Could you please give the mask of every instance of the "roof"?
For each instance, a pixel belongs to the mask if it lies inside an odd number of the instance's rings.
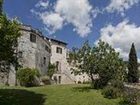
[[[50,39],[50,40],[55,42],[60,43],[66,45],[67,45],[67,43],[63,41],[51,38]]]
[[[40,36],[48,40],[54,41],[54,42],[60,43],[65,45],[67,45],[67,43],[63,41],[57,39],[54,39],[54,38],[50,38],[42,34],[42,32],[39,30],[38,29],[34,28],[31,25],[22,24],[23,27],[21,27],[22,30],[30,31],[31,32],[37,33]],[[28,26],[30,29],[27,28]],[[27,29],[26,28],[27,28]]]

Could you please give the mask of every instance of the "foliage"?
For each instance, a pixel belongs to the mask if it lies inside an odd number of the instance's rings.
[[[124,86],[123,81],[115,80],[111,80],[113,81],[109,81],[111,82],[107,85],[109,86],[107,86],[103,89],[102,94],[103,94],[105,98],[114,99],[122,96],[124,91]]]
[[[48,68],[47,75],[49,76],[50,80],[55,72],[56,67],[55,66],[54,64],[49,63]]]
[[[128,71],[128,82],[132,83],[136,83],[139,82],[139,74],[138,67],[137,56],[134,43],[133,43],[131,47],[130,53],[129,54],[129,58]]]
[[[37,80],[36,81],[37,77],[40,77],[40,75],[37,69],[23,68],[25,69],[21,68],[23,69],[19,69],[17,72],[17,78],[19,81],[22,87],[23,86],[28,86],[26,87],[38,85]]]
[[[121,103],[125,104],[126,105],[137,105],[138,103],[139,101],[140,103],[140,92],[139,94],[138,90],[133,91],[129,90],[131,91],[124,92],[123,99]]]
[[[119,89],[112,86],[107,86],[103,89],[102,94],[105,98],[114,99],[119,97],[120,95],[120,90]]]
[[[113,79],[121,81],[124,81],[125,76],[125,72],[126,68],[125,64],[122,59],[119,58],[119,53],[116,53],[114,49],[107,43],[104,42],[100,40],[96,46],[91,47],[88,42],[88,41],[84,43],[84,45],[79,49],[77,49],[71,52],[71,56],[69,57],[73,57],[71,61],[75,64],[77,69],[73,69],[73,72],[76,74],[87,73],[90,77],[92,81],[92,84],[97,85],[94,87],[101,88],[102,88],[107,85],[109,81]],[[94,79],[94,74],[98,74],[99,76],[99,78],[95,80]]]
[[[7,16],[3,14],[2,8],[3,0],[0,0],[0,71],[5,72],[6,74],[7,81],[6,84],[8,84],[9,75],[10,65],[13,64],[16,68],[17,70],[18,63],[17,61],[16,50],[18,37],[20,36],[20,31],[18,22],[15,20],[10,20],[6,17]]]
[[[20,35],[20,32],[18,22],[17,24],[16,20],[11,20],[13,21],[6,19],[8,18],[4,15],[2,16],[0,16],[0,37],[1,35],[0,42],[0,50],[1,48],[0,55],[0,61],[6,61],[12,63],[16,60],[16,57],[15,48],[17,45],[17,39]]]

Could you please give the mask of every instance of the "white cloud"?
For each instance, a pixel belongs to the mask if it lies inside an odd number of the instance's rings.
[[[110,4],[106,7],[106,10],[111,13],[115,12],[115,11],[122,14],[123,15],[124,15],[124,11],[130,8],[134,5],[138,3],[139,3],[140,0],[111,0]]]
[[[43,22],[43,25],[44,23],[47,27],[45,28],[51,33],[53,33],[57,30],[61,29],[63,26],[63,19],[59,14],[55,13],[49,13],[45,12],[41,14],[40,13],[40,17]]]
[[[34,6],[37,8],[45,9],[48,8],[49,4],[49,2],[47,1],[41,1],[41,0]]]
[[[91,29],[90,29],[92,25],[92,20],[90,14],[92,10],[92,6],[89,4],[88,0],[58,0],[55,8],[55,11],[63,16],[64,20],[65,18],[67,22],[72,24],[75,27],[74,30],[75,31],[83,37],[87,35],[89,32],[90,34]]]
[[[74,26],[73,31],[77,32],[81,37],[85,37],[86,36],[91,32],[92,22],[92,13],[94,12],[94,17],[96,17],[97,13],[98,12],[94,11],[88,0],[57,0],[55,4],[53,6],[52,10],[48,12],[48,10],[47,10],[44,12],[38,13],[41,15],[39,15],[41,19],[47,28],[48,29],[50,29],[50,27],[55,31],[62,28],[65,24],[70,24]],[[40,2],[38,5],[41,4]],[[37,5],[36,7],[38,7]],[[54,16],[56,17],[53,17]]]
[[[105,27],[103,27],[100,31],[100,35],[101,33],[100,39],[104,41],[109,43],[111,45],[116,49],[116,51],[120,52],[121,57],[123,57],[126,61],[128,58],[128,54],[130,50],[131,45],[134,41],[134,43],[136,47],[137,52],[139,52],[140,50],[140,45],[139,47],[140,43],[139,39],[140,37],[140,26],[136,26],[135,24],[130,24],[128,20],[124,20],[124,21],[120,23],[116,26],[114,26],[110,24]]]

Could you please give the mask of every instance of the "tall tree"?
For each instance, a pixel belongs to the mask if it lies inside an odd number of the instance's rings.
[[[17,64],[17,58],[15,50],[16,50],[18,37],[20,36],[20,32],[19,23],[15,20],[9,20],[2,12],[2,6],[3,0],[0,0],[0,14],[1,12],[0,17],[0,70],[1,74],[2,72],[7,75],[7,81],[9,76],[10,65],[13,64],[13,65]]]
[[[139,74],[138,67],[137,56],[134,43],[132,43],[132,44],[129,55],[128,69],[128,82],[132,83],[136,83],[139,82]]]

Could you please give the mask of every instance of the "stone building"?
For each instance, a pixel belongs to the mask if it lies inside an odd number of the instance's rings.
[[[67,55],[68,55],[67,43],[64,42],[56,39],[52,39],[44,36],[39,30],[35,29],[28,25],[22,25],[21,28],[21,35],[18,40],[18,46],[16,50],[17,54],[18,61],[20,66],[24,68],[26,68],[26,67],[38,69],[42,77],[43,76],[47,75],[48,66],[49,62],[56,65],[56,72],[53,76],[52,78],[55,82],[57,84],[72,84],[87,81],[89,80],[89,77],[85,74],[78,76],[73,75],[75,74],[71,74],[71,67],[67,61],[68,57]],[[16,81],[16,73],[15,68],[12,64],[11,67],[11,69],[9,73],[9,78],[8,80],[3,79],[11,85],[15,85]]]
[[[19,63],[24,67],[37,68],[40,72],[43,75],[47,75],[47,71],[49,62],[50,62],[56,66],[56,72],[53,76],[52,78],[55,82],[57,84],[72,84],[80,82],[88,81],[89,79],[87,75],[85,74],[78,76],[73,75],[75,74],[71,74],[71,67],[67,61],[68,55],[67,43],[64,42],[59,40],[46,37],[40,32],[38,30],[34,29],[30,26],[24,26],[24,24],[21,28],[21,32],[22,36],[19,38],[18,53]]]
[[[53,76],[53,80],[58,84],[71,84],[75,83],[75,79],[73,74],[72,76],[69,66],[69,65],[67,61],[67,43],[65,43],[65,42],[54,39],[50,39],[51,51],[51,63],[56,65],[56,72]]]
[[[50,44],[48,39],[42,35],[42,33],[37,30],[32,28],[31,26],[27,26],[23,25],[21,28],[21,36],[18,41],[18,53],[19,63],[23,68],[27,67],[31,68],[35,68],[38,69],[41,75],[46,75],[47,73],[48,65],[50,61],[50,57],[51,53],[50,54],[51,49]]]

